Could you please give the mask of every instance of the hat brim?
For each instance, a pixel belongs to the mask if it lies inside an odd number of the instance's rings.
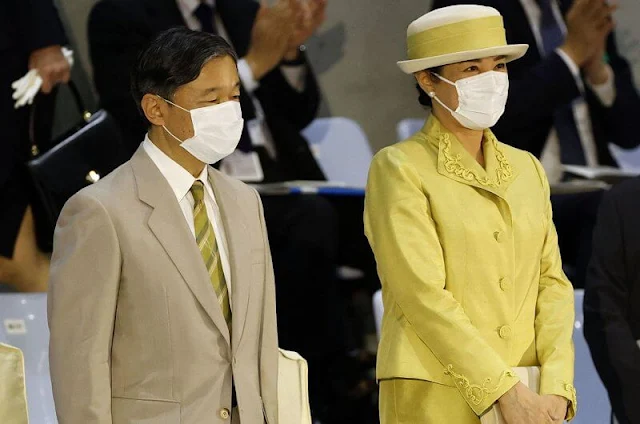
[[[516,60],[524,56],[530,46],[526,44],[517,44],[460,52],[432,57],[420,59],[400,61],[396,63],[404,73],[410,74],[432,68],[461,62],[489,57],[500,56],[505,56],[507,63]]]

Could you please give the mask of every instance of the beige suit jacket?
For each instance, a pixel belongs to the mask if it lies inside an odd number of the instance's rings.
[[[261,202],[257,193],[242,183],[209,168],[210,181],[220,207],[227,236],[231,266],[233,321],[230,335],[199,251],[169,184],[144,151],[140,148],[132,159],[96,184],[81,191],[65,204],[56,229],[49,287],[50,365],[55,403],[60,424],[203,424],[229,423],[233,375],[239,408],[232,421],[247,424],[276,424],[278,359],[274,279]]]

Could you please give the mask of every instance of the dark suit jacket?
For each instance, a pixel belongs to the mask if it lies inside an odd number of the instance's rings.
[[[514,44],[526,43],[531,47],[524,57],[509,64],[510,84],[509,98],[505,113],[494,129],[501,141],[528,151],[540,157],[553,123],[553,111],[559,106],[569,103],[579,95],[579,88],[571,72],[561,57],[555,53],[545,58],[541,57],[536,41],[525,12],[519,0],[434,0],[434,9],[457,4],[477,4],[494,7],[503,14],[508,42]],[[613,34],[608,40],[607,49],[610,64],[615,74],[615,83],[617,94],[615,102],[611,108],[604,107],[585,83],[587,99],[596,143],[599,162],[605,165],[616,165],[608,150],[608,143],[612,142],[623,148],[632,148],[640,145],[640,138],[636,136],[637,116],[640,111],[640,97],[634,86],[632,74],[628,63],[618,52]],[[573,0],[560,0],[561,9],[566,13]]]
[[[102,0],[94,6],[90,16],[88,28],[91,58],[94,70],[95,83],[103,107],[111,113],[121,125],[132,153],[142,141],[148,125],[139,113],[130,93],[129,75],[138,54],[157,34],[172,27],[186,25],[175,0]],[[267,123],[272,133],[278,156],[277,162],[270,159],[263,148],[255,148],[260,156],[265,174],[265,181],[296,179],[325,179],[300,131],[315,118],[319,104],[319,88],[312,72],[307,73],[306,89],[301,93],[291,87],[278,67],[264,77],[255,93],[264,110]],[[228,34],[239,56],[243,57],[249,49],[251,32],[259,4],[252,0],[217,0],[216,6]],[[241,100],[245,121],[255,117],[255,111],[248,95],[244,91]],[[252,149],[246,126],[239,148],[246,151]]]
[[[621,424],[640,423],[640,347],[635,343],[640,337],[640,227],[637,222],[640,211],[640,179],[633,179],[617,186],[604,195],[593,239],[593,254],[587,274],[584,303],[584,332],[597,370],[607,389],[615,415]]]
[[[30,55],[34,50],[53,45],[64,45],[67,41],[55,7],[51,0],[1,0],[0,5],[0,118],[5,123],[2,128],[2,136],[0,140],[0,191],[7,177],[18,163],[22,163],[26,158],[28,147],[27,122],[28,108],[23,108],[15,112],[13,105],[11,83],[24,75],[28,69],[28,60]]]

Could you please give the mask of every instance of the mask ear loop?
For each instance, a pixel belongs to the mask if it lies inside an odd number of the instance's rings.
[[[188,113],[190,113],[190,111],[174,103],[169,100],[162,97],[158,95],[155,96],[174,106]],[[175,136],[172,132],[168,130],[168,128],[164,125],[162,125],[162,128],[170,135],[181,144],[185,142],[184,141]]]
[[[190,111],[174,103],[173,102],[158,95],[155,96],[174,106],[188,113],[190,113]]]
[[[429,97],[436,101],[437,102],[448,111],[452,114],[456,113],[456,112],[442,102],[436,95],[434,91],[432,91],[427,93]],[[447,79],[434,72],[430,72],[431,74],[436,76],[437,77],[441,80],[455,87],[457,92],[457,87],[455,83],[453,83]]]

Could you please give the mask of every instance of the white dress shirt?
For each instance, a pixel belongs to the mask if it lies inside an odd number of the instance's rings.
[[[195,231],[194,214],[193,214],[195,202],[190,190],[196,180],[201,181],[205,188],[205,196],[204,201],[208,217],[213,226],[217,243],[223,270],[229,293],[229,297],[231,301],[231,273],[226,238],[220,210],[217,204],[213,190],[208,179],[208,169],[206,165],[197,179],[192,176],[189,172],[169,157],[152,142],[147,135],[143,143],[143,148],[169,184],[174,193],[189,227],[195,240],[196,236]]]
[[[573,106],[573,112],[579,135],[585,155],[587,166],[598,166],[597,149],[593,132],[591,118],[586,100],[582,98],[574,101]],[[556,130],[552,128],[542,153],[541,161],[551,183],[559,182],[563,175],[559,138]],[[528,19],[538,47],[540,54],[544,56],[544,51],[541,33],[541,12],[536,0],[520,0]],[[609,77],[605,83],[598,85],[588,84],[604,106],[609,107],[613,105],[616,96],[615,81],[615,76],[611,68],[607,66]],[[556,51],[566,64],[573,75],[580,90],[584,93],[584,84],[579,68],[563,50],[557,49]],[[552,5],[558,23],[566,34],[567,30],[559,7],[555,1]]]

